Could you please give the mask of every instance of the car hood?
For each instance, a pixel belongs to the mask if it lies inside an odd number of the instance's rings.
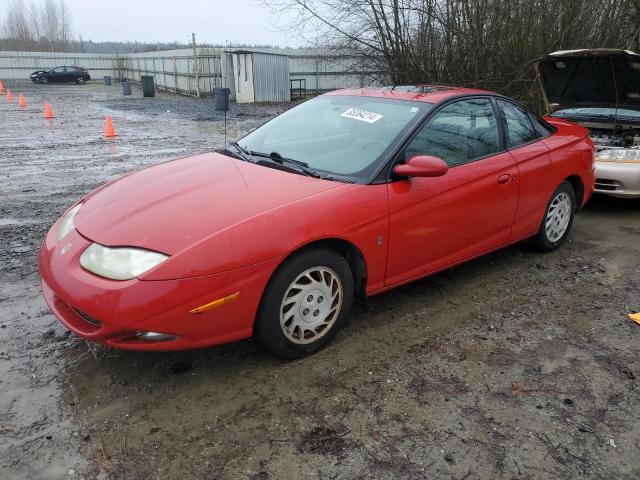
[[[545,97],[548,113],[567,108],[586,107],[623,108],[640,110],[640,55],[630,51],[614,49],[586,49],[580,50],[562,51],[551,53],[536,62],[538,78]]]
[[[298,175],[242,161],[217,153],[211,152],[168,162],[134,172],[107,184],[88,195],[73,221],[79,233],[92,241],[109,246],[132,246],[145,248],[171,255],[206,238],[262,213],[339,186],[340,183]]]

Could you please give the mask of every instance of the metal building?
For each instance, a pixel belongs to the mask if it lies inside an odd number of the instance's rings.
[[[289,58],[285,55],[244,50],[226,51],[227,61],[221,62],[226,71],[222,74],[227,87],[231,89],[231,99],[239,103],[268,102],[285,102],[290,101],[289,66]]]

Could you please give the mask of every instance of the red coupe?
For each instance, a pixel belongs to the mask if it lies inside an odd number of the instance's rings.
[[[61,322],[81,337],[113,347],[137,350],[171,350],[203,347],[254,337],[260,345],[281,357],[294,358],[313,353],[328,343],[347,319],[354,295],[371,296],[525,239],[544,252],[557,248],[566,239],[575,213],[590,198],[594,185],[594,149],[587,130],[564,120],[537,117],[512,100],[490,92],[440,86],[344,89],[309,100],[277,117],[235,143],[213,152],[178,159],[128,174],[89,193],[64,214],[48,232],[38,256],[45,300]]]

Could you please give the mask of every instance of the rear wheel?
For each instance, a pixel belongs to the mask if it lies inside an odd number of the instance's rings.
[[[576,202],[574,189],[569,182],[562,182],[553,194],[547,206],[544,217],[538,232],[531,240],[532,245],[537,249],[544,252],[552,251],[559,247],[565,240],[570,230],[576,210]]]
[[[287,260],[275,273],[265,290],[254,328],[254,337],[259,345],[271,353],[287,359],[299,358],[316,352],[328,343],[344,323],[351,308],[353,297],[353,276],[347,261],[337,253],[326,249],[315,249],[302,252]]]
[[[82,85],[83,83],[84,85],[86,81],[84,77],[79,77],[76,79],[76,83]]]

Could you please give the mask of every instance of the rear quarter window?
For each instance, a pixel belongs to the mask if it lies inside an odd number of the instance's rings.
[[[554,128],[546,122],[531,114],[530,119],[534,128],[534,130],[538,138],[543,138],[550,135],[554,130]]]
[[[506,131],[507,148],[514,148],[529,143],[538,139],[538,135],[530,118],[530,114],[518,106],[510,102],[502,100],[496,100],[502,115]]]

